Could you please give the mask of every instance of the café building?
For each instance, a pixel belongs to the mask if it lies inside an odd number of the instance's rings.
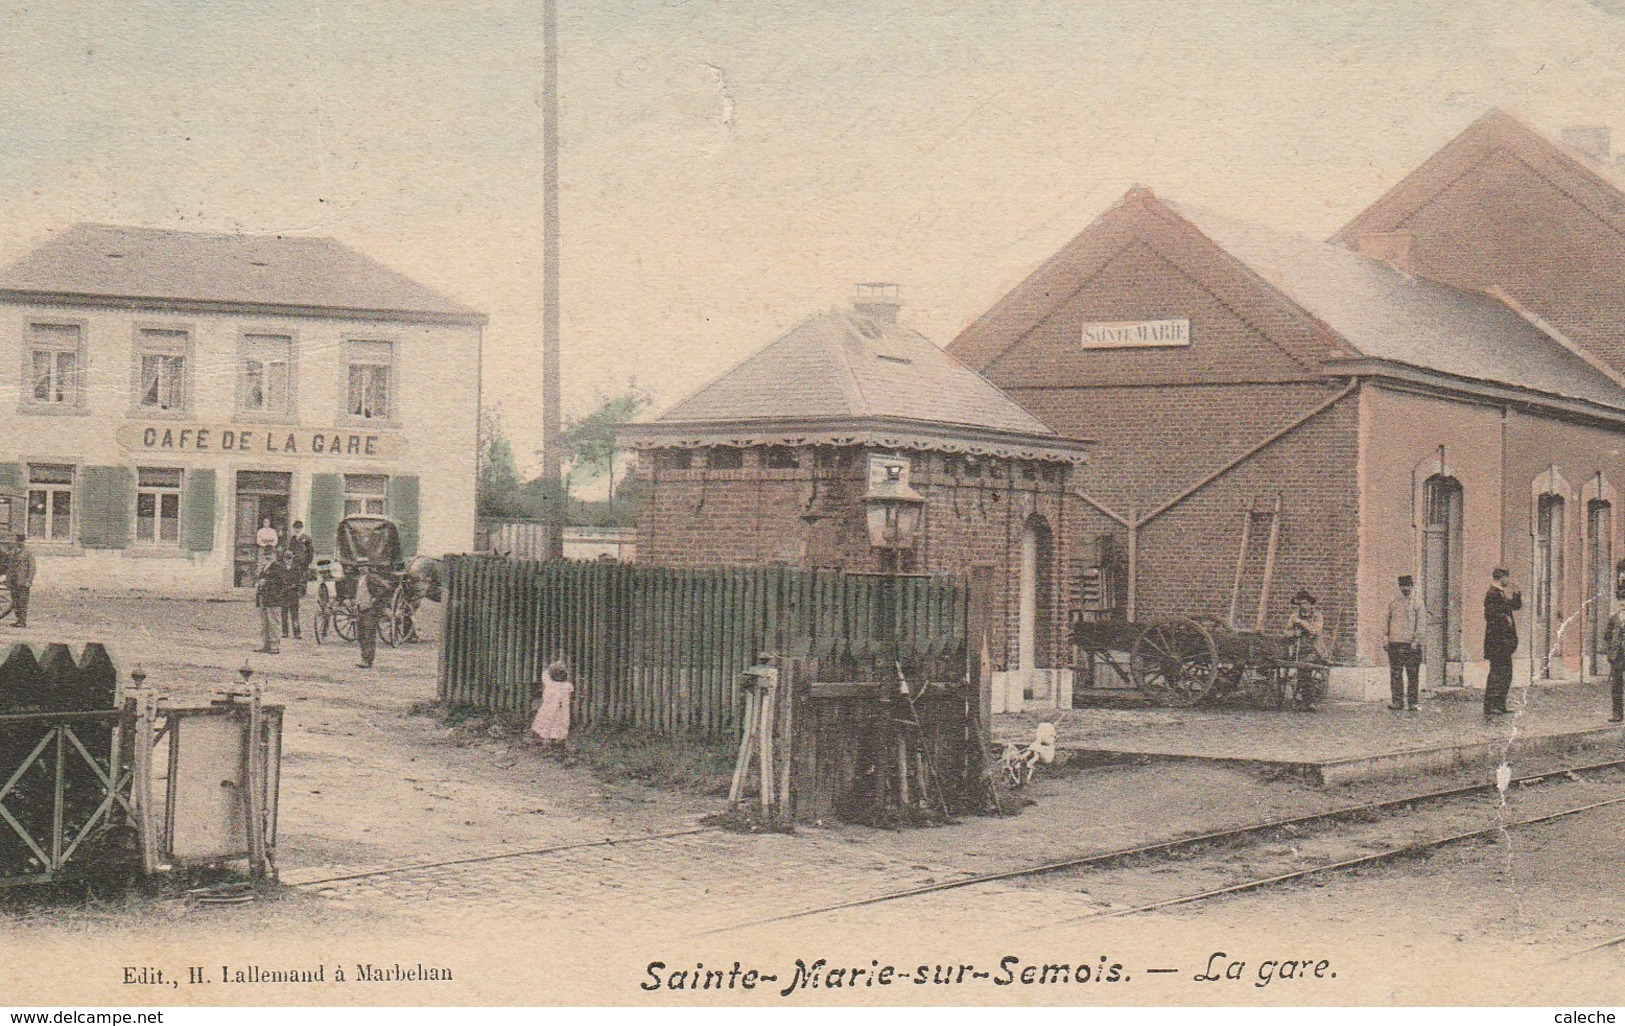
[[[27,534],[44,586],[59,583],[171,593],[212,593],[253,584],[255,532],[267,521],[285,535],[294,520],[303,520],[319,554],[331,552],[338,520],[353,513],[383,514],[398,523],[406,552],[432,555],[470,549],[474,533],[480,350],[485,318],[332,239],[198,233],[80,224],[62,231],[0,274],[0,500],[10,498],[12,529]]]

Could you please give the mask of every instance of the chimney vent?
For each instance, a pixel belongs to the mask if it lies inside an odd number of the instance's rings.
[[[890,282],[861,282],[856,284],[856,292],[853,302],[854,311],[879,323],[896,324],[897,314],[901,304],[898,285]]]
[[[1610,129],[1605,126],[1578,126],[1562,129],[1561,140],[1564,145],[1579,152],[1592,159],[1605,162],[1611,160],[1611,148]]]

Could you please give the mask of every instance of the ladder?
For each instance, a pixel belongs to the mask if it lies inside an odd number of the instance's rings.
[[[1242,509],[1242,527],[1240,544],[1233,580],[1227,622],[1232,629],[1245,630],[1238,622],[1246,571],[1259,543],[1264,545],[1263,564],[1256,609],[1251,630],[1262,631],[1265,621],[1279,541],[1282,507],[1282,498],[1278,492],[1271,504],[1265,505],[1251,498]]]

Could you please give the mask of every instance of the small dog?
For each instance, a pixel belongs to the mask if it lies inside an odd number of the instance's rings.
[[[1039,763],[1050,764],[1055,759],[1057,734],[1054,724],[1050,722],[1042,722],[1037,727],[1034,741],[1030,744],[1022,746],[1006,742],[1001,759],[1001,774],[1004,781],[1013,786],[1024,786],[1031,781],[1035,768]]]

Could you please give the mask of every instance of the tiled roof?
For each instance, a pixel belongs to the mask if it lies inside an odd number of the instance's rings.
[[[1340,246],[1191,211],[1169,204],[1224,250],[1331,329],[1366,357],[1435,371],[1459,377],[1518,386],[1551,395],[1584,400],[1625,410],[1625,388],[1496,298],[1408,276],[1383,263]]]
[[[849,311],[833,311],[813,316],[653,421],[663,425],[768,421],[897,421],[979,428],[1043,438],[1058,438],[1053,430],[1015,404],[981,376],[962,365],[918,332]]]
[[[81,223],[55,236],[0,273],[0,293],[25,294],[230,306],[279,307],[422,315],[458,320],[483,321],[483,317],[330,238],[198,233]]]

